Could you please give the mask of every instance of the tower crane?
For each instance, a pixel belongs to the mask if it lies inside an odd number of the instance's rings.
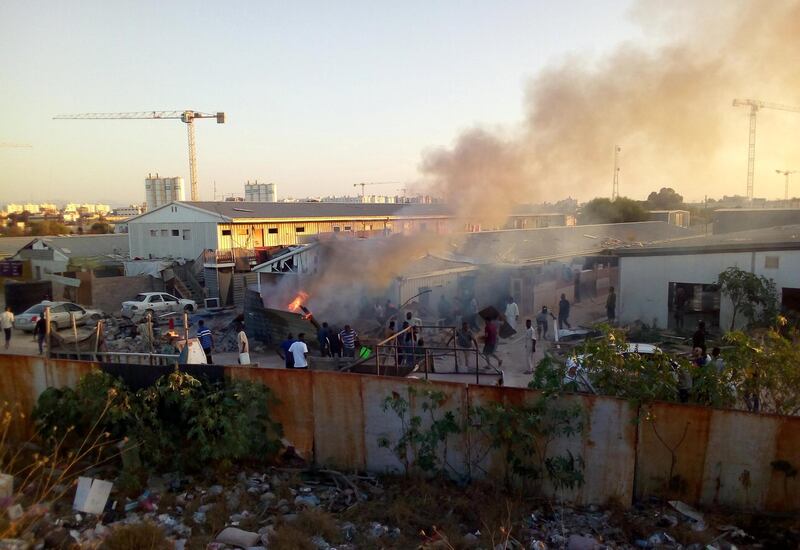
[[[772,109],[800,113],[800,107],[796,107],[752,99],[733,99],[733,107],[745,106],[750,108],[749,127],[748,162],[747,187],[747,199],[752,201],[753,197],[754,169],[755,155],[756,122],[758,110],[763,109]]]
[[[365,195],[365,186],[381,185],[400,184],[402,183],[393,181],[391,182],[365,182],[353,184],[354,187],[361,186],[361,196],[364,197]]]
[[[775,169],[776,174],[783,175],[785,178],[785,201],[789,201],[789,183],[790,175],[797,173],[797,170],[785,170]]]
[[[183,111],[157,111],[135,112],[101,113],[88,113],[68,115],[60,115],[53,117],[54,119],[89,120],[134,119],[178,119],[187,124],[188,139],[191,201],[199,201],[198,185],[194,122],[195,119],[215,119],[218,124],[225,123],[226,117],[224,112],[206,113],[190,110]]]

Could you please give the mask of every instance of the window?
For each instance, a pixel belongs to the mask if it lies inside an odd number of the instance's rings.
[[[221,232],[222,236],[231,236],[231,230],[229,229],[223,229]]]
[[[296,233],[303,233],[305,232],[305,228],[301,226],[299,226],[295,228]]]
[[[779,269],[779,256],[765,256],[764,267],[767,269]]]
[[[158,230],[152,229],[150,231],[150,236],[153,237],[157,237],[158,235]]]
[[[350,226],[344,226],[344,231],[351,231],[352,229],[352,227]]]
[[[175,237],[180,236],[180,232],[178,229],[174,229],[172,230],[171,231],[171,235]]]
[[[65,306],[68,312],[83,312],[84,310],[80,307],[75,304],[69,303],[65,304]]]
[[[161,303],[162,301],[162,299],[160,295],[152,295],[149,299],[149,303]]]
[[[341,229],[340,226],[333,226],[333,232],[340,232]]]
[[[186,241],[191,240],[191,234],[189,229],[184,229],[183,231],[183,235],[182,239]]]
[[[165,229],[161,229],[160,232],[161,237],[167,237],[169,232]]]
[[[178,302],[179,300],[175,297],[171,295],[167,294],[162,294],[161,296],[164,301],[167,302]]]
[[[276,234],[278,233],[278,229],[276,228],[268,228],[268,234]]]

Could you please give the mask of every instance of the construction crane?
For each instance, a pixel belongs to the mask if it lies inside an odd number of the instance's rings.
[[[756,123],[757,114],[760,109],[772,109],[800,113],[800,107],[796,107],[775,103],[771,103],[753,99],[733,99],[733,107],[745,106],[750,108],[749,129],[748,160],[747,189],[747,199],[752,202],[753,196],[754,173],[755,153]]]
[[[365,195],[365,186],[381,185],[400,184],[402,183],[393,181],[391,182],[365,182],[353,184],[354,187],[361,186],[361,196],[364,197]]]
[[[789,183],[790,175],[797,173],[797,170],[784,170],[776,169],[775,171],[776,173],[785,177],[785,196],[784,200],[787,201],[789,200]]]
[[[188,138],[191,201],[199,201],[198,184],[198,175],[196,155],[194,121],[196,119],[216,119],[218,124],[225,123],[226,117],[224,112],[206,113],[190,110],[182,111],[157,111],[135,112],[103,113],[90,113],[54,116],[54,119],[89,120],[134,119],[177,119],[187,124]]]
[[[612,195],[611,199],[616,200],[619,196],[619,154],[621,151],[621,147],[618,145],[614,145],[614,167],[612,187]]]

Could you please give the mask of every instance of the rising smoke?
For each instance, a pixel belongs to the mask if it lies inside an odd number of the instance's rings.
[[[622,194],[639,198],[664,185],[695,198],[704,194],[744,194],[745,188],[747,133],[747,111],[731,107],[733,97],[750,97],[800,106],[800,31],[800,2],[785,0],[737,2],[731,0],[659,2],[651,0],[638,3],[631,14],[653,40],[672,37],[656,48],[624,44],[607,57],[596,60],[574,56],[541,72],[530,80],[524,95],[525,118],[517,127],[500,131],[472,128],[459,136],[452,147],[425,151],[420,168],[427,191],[444,199],[462,220],[491,225],[502,224],[515,204],[528,204],[572,195],[601,196],[610,195],[613,148],[618,143],[623,149]],[[453,248],[453,239],[427,235],[409,239],[378,239],[354,248],[333,248],[324,272],[313,278],[310,305],[336,321],[355,318],[365,296],[381,293],[400,271],[421,256]],[[800,168],[800,150],[795,136],[800,135],[800,115],[775,112],[760,119],[757,166],[769,174],[780,164]],[[277,293],[287,303],[291,298],[286,288]]]
[[[599,62],[572,57],[539,73],[528,83],[524,103],[525,121],[503,134],[477,128],[463,132],[452,147],[425,152],[420,168],[435,189],[465,217],[495,221],[506,217],[512,203],[529,203],[571,195],[606,196],[610,194],[613,148],[618,143],[623,149],[621,192],[637,199],[664,185],[696,198],[705,194],[745,194],[747,111],[731,107],[733,97],[750,97],[800,106],[800,32],[800,2],[787,0],[740,2],[719,0],[704,2],[639,2],[632,13],[647,35],[656,39],[669,32],[674,38],[656,50],[625,44]],[[763,166],[762,186],[779,187],[772,164],[800,161],[796,138],[800,116],[776,111],[765,116],[758,142],[757,166]]]

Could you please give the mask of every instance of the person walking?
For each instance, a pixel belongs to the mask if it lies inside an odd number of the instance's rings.
[[[291,347],[295,341],[292,333],[288,333],[286,339],[282,342],[281,342],[278,354],[285,362],[285,368],[289,369],[295,367],[294,360],[294,356],[290,351]]]
[[[351,328],[349,324],[345,324],[344,328],[339,334],[339,339],[342,345],[342,350],[345,357],[355,358],[355,345],[357,337],[356,331]]]
[[[484,331],[484,346],[482,354],[488,366],[491,367],[490,357],[493,357],[497,363],[498,368],[502,365],[503,361],[497,356],[496,351],[498,340],[498,329],[494,320],[486,320]]]
[[[198,323],[197,336],[206,358],[207,364],[213,364],[212,356],[213,344],[213,337],[211,331],[205,325],[204,320],[199,320]]]
[[[517,330],[517,322],[519,318],[519,310],[518,306],[514,300],[513,296],[508,296],[506,302],[505,317],[506,321],[516,333]]]
[[[525,326],[526,324],[526,332],[524,340],[525,355],[528,367],[524,374],[534,374],[534,363],[535,365],[534,357],[536,350],[536,332],[533,327],[531,319],[526,319]]]
[[[615,321],[616,317],[616,298],[615,289],[613,286],[609,288],[609,293],[606,302],[606,312],[609,323],[613,325]]]
[[[304,340],[306,334],[302,333],[298,333],[298,339],[292,343],[287,352],[293,356],[293,368],[298,369],[308,369],[308,347]]]
[[[536,317],[537,330],[540,339],[545,340],[547,339],[547,335],[549,328],[549,312],[547,306],[542,306],[540,313]]]
[[[561,330],[565,326],[569,329],[571,329],[571,325],[568,321],[569,316],[570,312],[570,302],[567,300],[566,295],[562,292],[559,303],[558,316],[558,329]]]
[[[14,316],[11,309],[11,306],[7,306],[2,314],[0,314],[0,328],[2,328],[4,332],[5,342],[5,349],[9,349],[12,332],[14,321]]]
[[[469,326],[469,322],[463,321],[459,329],[450,338],[445,345],[447,348],[455,338],[458,351],[458,355],[460,355],[465,370],[469,370],[470,358],[478,348],[477,342]],[[459,373],[459,364],[458,357],[456,357],[455,370]]]
[[[250,364],[249,345],[248,337],[245,332],[245,327],[243,323],[240,323],[238,327],[237,334],[237,338],[239,354],[239,364]]]
[[[33,332],[34,339],[38,344],[39,350],[39,354],[42,355],[44,348],[44,342],[46,335],[46,321],[44,316],[40,316],[36,323],[34,327],[34,334]]]

